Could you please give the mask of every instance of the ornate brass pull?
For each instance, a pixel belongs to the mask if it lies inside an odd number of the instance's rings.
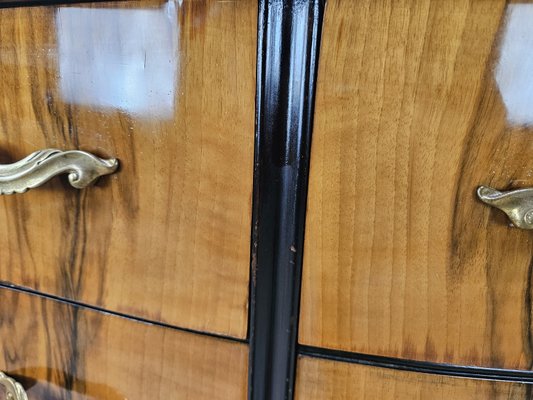
[[[489,187],[482,186],[477,189],[477,194],[480,200],[489,205],[497,208],[506,213],[509,218],[516,227],[523,229],[533,229],[533,188],[520,189],[504,192],[499,191]]]
[[[80,189],[87,187],[101,176],[110,174],[116,171],[118,167],[118,159],[102,159],[86,152],[76,150],[72,151],[62,151],[54,149],[47,149],[35,152],[20,161],[7,165],[0,165],[0,195],[26,192],[27,190],[41,185],[57,175],[67,173],[70,184],[74,187]]]
[[[13,379],[4,374],[5,373],[0,372],[0,385],[4,386],[5,390],[6,400],[29,400],[22,386],[17,382]]]

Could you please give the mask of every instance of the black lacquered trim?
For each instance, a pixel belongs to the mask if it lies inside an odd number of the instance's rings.
[[[80,3],[87,3],[110,2],[122,2],[128,0],[36,0],[2,1],[0,0],[0,9],[5,8],[25,7],[32,6],[44,6],[67,5],[74,5]]]
[[[255,153],[250,301],[249,336],[250,343],[249,396],[251,400],[292,399],[294,384],[304,231],[310,148],[320,34],[324,9],[323,0],[259,0]]]
[[[298,348],[298,355],[318,358],[341,362],[345,362],[369,366],[421,373],[442,375],[476,379],[495,380],[514,382],[533,383],[533,371],[523,370],[515,370],[455,365],[403,359],[366,354],[300,345]]]

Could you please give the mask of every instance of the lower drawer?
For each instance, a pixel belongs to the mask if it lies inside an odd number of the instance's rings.
[[[247,383],[247,345],[143,323],[119,317],[45,298],[8,289],[0,289],[0,346],[3,356],[0,362],[0,369],[20,381],[27,391],[29,400],[56,399],[101,399],[112,400],[135,399],[245,399]]]
[[[296,387],[296,400],[343,400],[347,399],[368,400],[411,400],[416,399],[427,400],[472,400],[531,399],[532,385],[520,383],[472,379],[430,374],[402,371],[307,357],[299,357]]]

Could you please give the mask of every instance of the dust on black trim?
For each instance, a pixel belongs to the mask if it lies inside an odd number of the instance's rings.
[[[324,0],[259,0],[256,113],[254,185],[252,228],[249,332],[250,344],[249,371],[249,400],[292,399],[294,390],[297,339],[309,163],[319,47],[324,7]]]

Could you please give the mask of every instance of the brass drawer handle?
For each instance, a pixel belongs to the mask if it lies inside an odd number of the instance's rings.
[[[26,192],[27,190],[41,185],[57,175],[67,173],[70,184],[74,187],[80,189],[87,187],[101,176],[110,174],[116,171],[118,167],[118,159],[102,159],[84,151],[64,151],[53,149],[45,149],[33,153],[21,160],[12,164],[0,165],[0,195]]]
[[[520,189],[504,192],[488,187],[482,186],[477,189],[477,194],[480,200],[489,205],[497,208],[506,213],[509,218],[512,222],[514,226],[523,229],[533,229],[533,188]]]
[[[13,379],[4,374],[5,373],[0,372],[0,385],[5,387],[6,400],[29,400],[22,386],[17,382]]]

